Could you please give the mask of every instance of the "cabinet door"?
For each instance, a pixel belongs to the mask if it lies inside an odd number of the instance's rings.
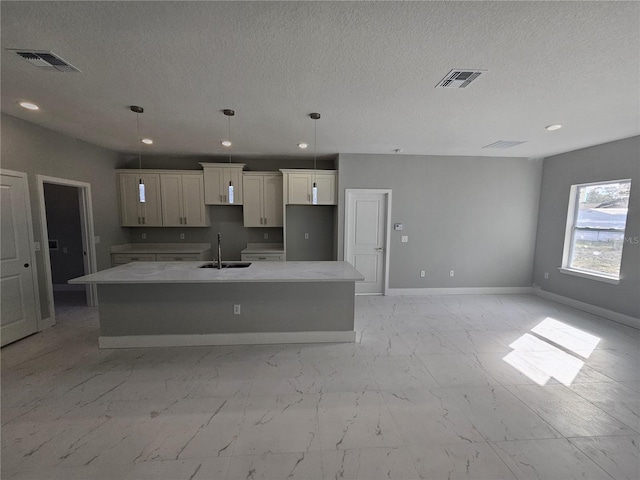
[[[259,227],[263,226],[263,208],[262,204],[263,190],[263,179],[261,176],[253,175],[243,177],[244,195],[243,215],[245,227]]]
[[[158,174],[142,174],[133,173],[119,173],[121,226],[162,226],[161,204],[159,178]],[[145,203],[139,202],[139,182],[141,178],[145,186]]]
[[[221,188],[224,183],[224,169],[220,168],[204,168],[204,182],[205,204],[210,205],[219,205],[224,203]]]
[[[307,173],[290,173],[288,176],[288,204],[311,204],[311,176]]]
[[[119,184],[120,206],[120,226],[139,226],[143,223],[140,212],[138,195],[139,175],[131,173],[118,173]]]
[[[336,174],[316,174],[315,180],[318,190],[318,204],[323,205],[333,205],[337,204],[336,193]]]
[[[283,227],[283,179],[282,175],[265,175],[263,178],[263,209],[264,225],[271,227]]]
[[[184,222],[184,216],[182,205],[183,188],[182,187],[182,175],[178,174],[160,174],[161,184],[162,212],[163,226],[181,226]]]
[[[182,207],[183,225],[192,226],[206,226],[210,225],[209,216],[204,200],[204,183],[202,174],[182,174]]]

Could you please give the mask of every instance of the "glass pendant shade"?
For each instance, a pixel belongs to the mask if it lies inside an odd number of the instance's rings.
[[[314,181],[312,191],[312,203],[313,205],[317,205],[318,203],[318,189],[316,184]]]
[[[230,204],[233,204],[234,202],[234,186],[233,186],[231,181],[229,182],[228,193],[228,200]]]
[[[144,203],[146,202],[145,191],[145,185],[142,180],[141,178],[139,181],[139,201],[140,203]]]

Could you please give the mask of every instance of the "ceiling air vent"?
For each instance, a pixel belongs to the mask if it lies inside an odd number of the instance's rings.
[[[527,142],[525,141],[509,141],[501,140],[488,145],[487,145],[481,148],[503,149],[507,149]]]
[[[50,51],[20,50],[16,49],[7,49],[17,52],[15,53],[36,67],[52,71],[69,72],[80,72],[80,70],[70,64],[54,53]]]
[[[437,84],[436,88],[465,88],[482,73],[487,71],[485,70],[463,69],[453,69]]]

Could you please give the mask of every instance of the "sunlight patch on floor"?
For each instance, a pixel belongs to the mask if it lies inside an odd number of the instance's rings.
[[[584,359],[588,358],[595,349],[601,339],[555,319],[548,317],[530,330],[536,335],[526,333],[509,345],[513,350],[502,359],[539,385],[546,385],[551,378],[567,386],[571,385],[584,365]]]

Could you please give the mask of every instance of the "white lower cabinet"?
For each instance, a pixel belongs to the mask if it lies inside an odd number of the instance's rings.
[[[284,253],[279,253],[253,254],[249,254],[241,253],[241,261],[285,261]]]
[[[243,211],[244,227],[283,227],[283,199],[282,174],[271,172],[244,172],[243,177],[244,201]]]

